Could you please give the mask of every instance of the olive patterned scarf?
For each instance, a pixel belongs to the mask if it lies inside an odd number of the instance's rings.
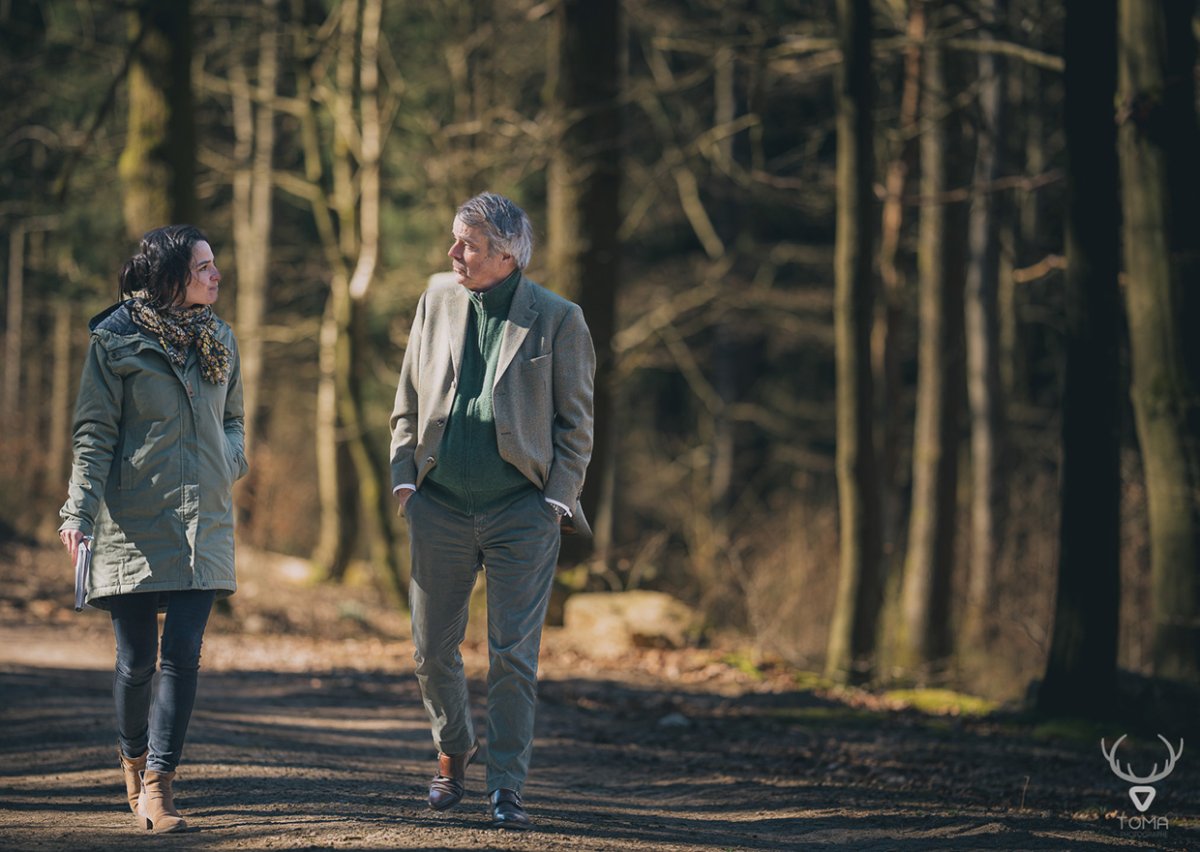
[[[217,339],[215,316],[210,305],[163,311],[157,310],[136,297],[128,303],[132,318],[137,325],[156,338],[163,347],[172,363],[183,368],[190,346],[196,345],[203,379],[214,384],[225,384],[230,377],[232,358],[231,350]]]

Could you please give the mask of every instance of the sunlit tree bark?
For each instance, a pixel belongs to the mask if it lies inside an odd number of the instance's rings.
[[[127,139],[118,166],[124,187],[124,213],[127,232],[132,240],[138,238],[147,230],[174,222],[204,225],[196,222],[195,171],[195,124],[191,72],[192,44],[190,1],[139,3],[131,14],[131,39],[139,44],[129,68],[129,101]]]
[[[999,557],[1004,487],[1002,463],[1004,448],[1000,363],[1000,332],[998,296],[999,256],[998,195],[990,188],[1000,173],[1001,142],[1004,137],[1004,59],[985,50],[978,57],[980,126],[977,135],[974,196],[971,203],[968,227],[969,253],[965,297],[965,332],[971,452],[970,543],[963,631],[965,645],[981,652],[990,643],[993,579]],[[1006,10],[1006,0],[981,0],[982,38],[995,37]]]
[[[924,43],[922,115],[926,123],[920,140],[922,205],[920,209],[918,252],[919,324],[917,405],[913,452],[912,502],[900,600],[901,613],[897,639],[893,649],[897,665],[915,668],[942,660],[951,652],[950,604],[956,518],[959,407],[962,401],[962,285],[955,241],[961,237],[948,222],[952,209],[943,197],[948,182],[947,105],[945,56],[933,37]]]
[[[873,390],[871,370],[871,334],[874,300],[872,235],[874,225],[871,30],[869,0],[839,0],[837,5],[842,61],[838,79],[837,227],[835,253],[835,322],[837,377],[837,471],[839,502],[839,584],[826,661],[826,672],[839,677],[858,676],[868,673],[873,662],[882,592],[879,527],[879,495],[873,427]]]
[[[735,334],[728,317],[717,316],[712,331],[712,385],[720,404],[713,414],[709,470],[710,476],[709,514],[719,541],[727,540],[729,535],[730,512],[733,506],[736,462],[738,451],[738,424],[731,411],[738,396],[738,370]],[[737,77],[737,56],[732,48],[722,47],[714,58],[714,127],[730,127],[738,114]],[[743,229],[749,230],[750,223],[744,210],[739,210],[732,192],[725,190],[724,195],[714,206],[714,227],[724,246],[737,245]],[[716,146],[721,168],[730,169],[735,155],[733,135],[725,135]]]
[[[233,232],[237,270],[237,325],[246,415],[246,447],[253,454],[258,425],[263,363],[263,322],[268,300],[268,273],[271,255],[273,154],[275,145],[275,102],[277,94],[279,9],[278,0],[266,0],[262,5],[263,20],[258,43],[256,85],[250,84],[240,63],[235,63],[232,69],[236,168],[233,178]]]
[[[368,530],[371,559],[398,603],[407,601],[407,577],[399,558],[393,526],[394,504],[387,482],[387,467],[371,443],[363,398],[366,349],[366,310],[379,256],[380,160],[383,139],[378,64],[383,0],[348,0],[337,9],[339,42],[329,107],[333,134],[327,196],[322,188],[323,154],[315,145],[317,117],[312,115],[307,167],[315,182],[308,189],[319,234],[330,269],[330,291],[321,327],[321,376],[318,394],[318,455],[322,511],[321,536],[314,557],[330,577],[344,577],[359,528]]]
[[[906,323],[911,324],[911,291],[899,261],[905,209],[902,199],[906,191],[908,175],[914,159],[921,83],[921,45],[924,39],[926,14],[924,0],[912,0],[908,9],[899,118],[897,130],[897,149],[888,164],[884,178],[884,200],[882,205],[879,262],[882,297],[873,333],[873,375],[879,398],[881,415],[879,469],[881,500],[880,530],[883,559],[890,575],[903,541],[901,449],[906,420],[902,403],[904,392],[902,369]]]

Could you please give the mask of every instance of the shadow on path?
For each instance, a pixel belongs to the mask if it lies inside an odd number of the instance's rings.
[[[1103,817],[1106,811],[1130,813],[1123,788],[1090,742],[1045,741],[1013,722],[947,720],[910,713],[869,713],[801,691],[722,694],[665,683],[633,684],[618,680],[556,679],[542,682],[534,765],[525,797],[539,829],[528,834],[503,834],[487,828],[482,761],[469,772],[467,800],[451,814],[433,814],[423,804],[434,753],[414,679],[409,672],[324,671],[320,672],[204,671],[178,786],[179,806],[195,829],[171,841],[181,849],[434,849],[707,850],[844,849],[848,850],[1197,848],[1198,758],[1161,785],[1153,812],[1169,816],[1170,828],[1135,831]],[[0,849],[127,849],[157,841],[133,831],[133,816],[123,810],[111,709],[111,673],[96,670],[11,665],[0,667]],[[471,682],[476,708],[482,708],[482,683]]]

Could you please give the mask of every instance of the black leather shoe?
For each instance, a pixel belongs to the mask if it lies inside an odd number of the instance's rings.
[[[516,830],[526,830],[532,827],[532,823],[523,807],[520,794],[515,791],[501,788],[496,790],[490,795],[492,826],[505,829]]]
[[[429,805],[433,810],[443,811],[454,807],[462,798],[465,790],[464,785],[466,770],[478,751],[477,743],[467,752],[457,755],[449,755],[439,752],[438,757],[438,773],[433,779],[430,785],[428,800]]]

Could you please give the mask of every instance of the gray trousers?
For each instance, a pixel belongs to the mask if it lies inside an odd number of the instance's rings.
[[[489,660],[487,687],[487,791],[503,788],[520,792],[527,777],[532,750],[540,641],[560,544],[559,524],[555,512],[533,488],[502,508],[487,513],[463,514],[418,491],[408,499],[404,512],[409,520],[412,563],[410,598],[417,678],[431,723],[434,743],[441,752],[452,755],[467,752],[476,741],[460,647],[467,627],[469,598],[479,570],[486,571]]]

